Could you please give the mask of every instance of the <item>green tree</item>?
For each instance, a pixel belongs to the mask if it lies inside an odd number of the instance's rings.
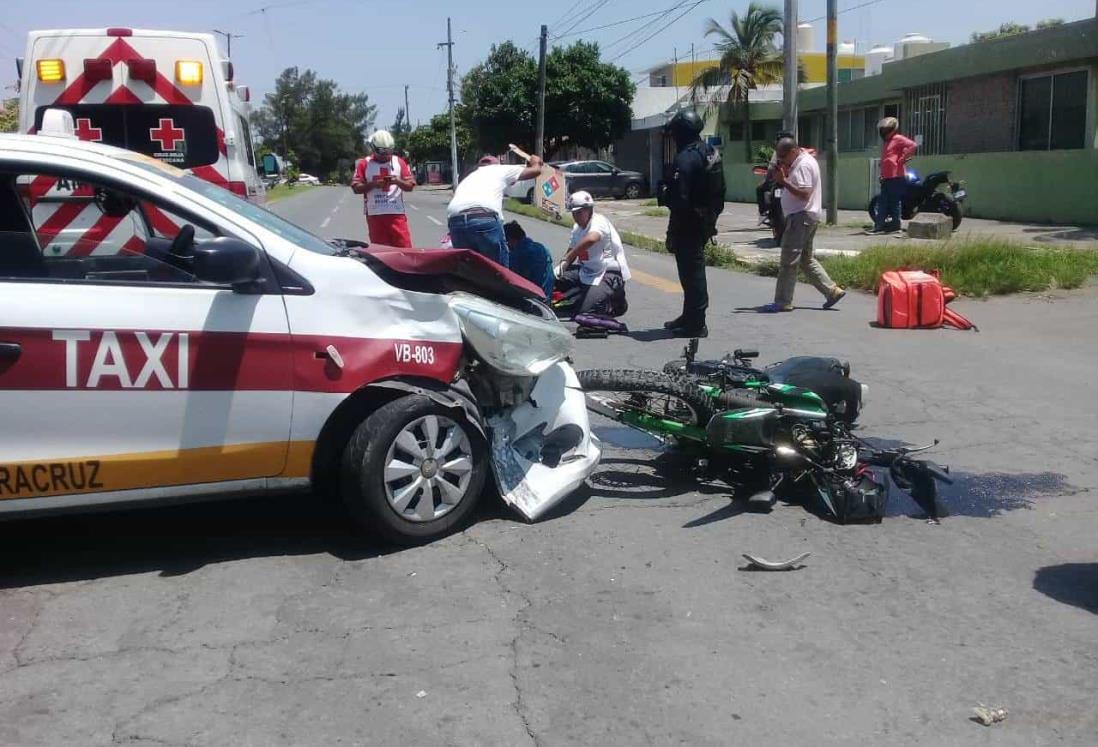
[[[605,147],[624,135],[630,127],[635,86],[626,70],[601,61],[597,44],[578,42],[568,47],[556,47],[548,54],[545,114],[545,152],[550,153],[568,143],[593,148]],[[510,142],[532,151],[536,135],[536,113],[537,65],[530,55],[509,41],[493,47],[489,57],[465,76],[462,86],[463,119],[474,134],[474,141],[481,150],[494,153],[502,152]]]
[[[507,149],[508,143],[516,143],[532,150],[535,133],[537,64],[527,52],[508,41],[498,45],[493,45],[487,59],[470,70],[462,80],[461,97],[466,124],[473,133],[476,145],[485,152],[500,153]]]
[[[0,132],[7,133],[13,133],[18,131],[19,123],[19,101],[16,97],[5,101],[0,101]]]
[[[626,69],[602,61],[598,44],[580,41],[568,47],[554,47],[547,57],[547,76],[545,114],[545,152],[550,153],[567,143],[598,149],[609,145],[629,132],[632,119],[632,104],[636,89]]]
[[[419,126],[408,135],[408,151],[413,163],[421,164],[427,161],[438,161],[449,162],[451,154],[450,147],[450,120],[447,112],[433,116],[428,124]],[[473,136],[465,125],[463,116],[457,116],[457,134],[459,162],[466,160],[473,148]],[[456,114],[463,114],[459,108]]]
[[[396,148],[396,152],[400,154],[407,154],[408,150],[408,137],[412,129],[410,124],[405,117],[405,109],[402,107],[398,108],[396,117],[389,129],[390,134],[394,137]]]
[[[313,71],[292,67],[285,70],[277,79],[274,91],[266,95],[263,105],[251,116],[256,132],[263,142],[278,152],[294,151],[298,155],[294,165],[307,172],[324,175],[337,170],[340,159],[359,157],[365,149],[365,133],[373,125],[376,115],[376,107],[370,104],[366,94],[352,94],[341,91],[334,81],[318,78]]]
[[[730,26],[726,28],[713,18],[707,20],[705,35],[717,37],[716,47],[720,54],[718,65],[700,73],[693,83],[694,90],[728,86],[726,103],[741,108],[746,159],[750,162],[754,153],[751,135],[750,92],[762,86],[781,82],[785,73],[783,56],[774,43],[774,39],[782,30],[782,14],[778,9],[751,2],[743,16],[733,10],[730,16]]]
[[[1028,25],[1011,22],[1005,22],[996,30],[985,32],[975,32],[971,34],[971,43],[980,42],[1028,33],[1034,29]],[[1064,24],[1064,20],[1059,18],[1050,18],[1039,21],[1036,25],[1036,30],[1042,30],[1059,26]]]

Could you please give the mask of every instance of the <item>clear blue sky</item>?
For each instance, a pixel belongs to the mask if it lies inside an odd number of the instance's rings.
[[[47,28],[124,26],[197,30],[220,29],[246,35],[233,41],[233,56],[240,82],[250,84],[259,101],[282,69],[291,65],[311,68],[351,91],[365,90],[379,107],[378,126],[388,126],[403,103],[403,85],[409,83],[411,118],[422,121],[445,108],[445,51],[435,47],[445,36],[447,14],[454,16],[455,60],[459,75],[484,58],[493,43],[511,39],[535,52],[539,24],[551,24],[551,36],[578,20],[577,31],[669,8],[680,0],[581,0],[563,22],[556,21],[573,6],[572,0],[551,3],[507,0],[193,0],[0,0],[6,11],[17,5],[18,12],[0,14],[0,75],[0,87],[14,82],[14,56],[22,56],[27,30]],[[840,15],[840,38],[864,43],[893,42],[907,32],[919,31],[937,40],[963,43],[972,31],[996,28],[1003,21],[1030,23],[1049,16],[1075,20],[1094,15],[1096,0],[877,0],[875,4]],[[602,43],[606,59],[622,55],[616,62],[636,72],[671,58],[674,47],[682,58],[689,55],[691,42],[701,51],[712,45],[702,35],[704,20],[711,15],[725,22],[731,10],[744,10],[748,0],[705,0],[671,26],[664,21],[613,47],[613,43],[652,19],[645,19],[561,40],[584,38]],[[801,0],[801,19],[808,20],[824,15],[827,0]],[[869,0],[839,0],[840,9],[861,5]],[[824,42],[823,23],[817,23],[817,46]],[[647,42],[643,39],[656,30],[660,32]]]

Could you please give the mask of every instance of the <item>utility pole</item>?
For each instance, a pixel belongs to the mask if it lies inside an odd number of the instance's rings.
[[[546,90],[547,40],[548,30],[547,25],[542,25],[540,31],[540,43],[538,77],[538,100],[535,147],[535,155],[544,158],[545,103]]]
[[[792,132],[796,138],[798,130],[798,89],[799,65],[797,45],[798,9],[798,0],[785,0],[784,7],[784,25],[783,36],[784,58],[783,124],[785,131]]]
[[[824,194],[826,201],[826,218],[829,225],[837,225],[838,169],[838,137],[837,133],[838,105],[837,87],[838,83],[837,42],[837,27],[838,17],[837,0],[827,0],[827,126],[826,130],[827,168]]]
[[[697,68],[695,50],[695,45],[692,41],[691,46],[691,72],[690,74],[692,79],[698,75]],[[696,86],[694,86],[692,80],[691,89],[691,103],[696,105]]]
[[[676,109],[681,109],[679,101],[678,69],[677,68],[678,64],[677,47],[673,47],[673,55],[672,78],[676,91]]]
[[[226,57],[231,59],[231,42],[233,38],[243,38],[244,34],[238,34],[214,29],[211,31],[224,37],[227,45]]]
[[[404,123],[407,131],[411,131],[409,108],[409,85],[405,84],[404,88],[405,102]]]
[[[447,42],[439,43],[437,47],[447,47],[448,55],[448,70],[447,83],[448,89],[451,143],[452,177],[452,188],[456,190],[459,178],[456,131],[456,122],[454,108],[455,101],[454,84],[453,48],[451,18],[447,17]]]

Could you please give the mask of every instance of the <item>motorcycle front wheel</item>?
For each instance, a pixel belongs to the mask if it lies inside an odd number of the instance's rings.
[[[584,391],[589,410],[615,421],[660,437],[683,437],[698,440],[705,440],[705,427],[713,416],[715,403],[712,397],[701,387],[689,381],[659,372],[642,370],[600,369],[578,371],[577,376]]]

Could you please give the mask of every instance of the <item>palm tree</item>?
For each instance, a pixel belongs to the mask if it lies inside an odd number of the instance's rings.
[[[743,116],[745,151],[749,163],[754,155],[751,137],[750,92],[758,87],[781,82],[784,74],[784,57],[774,44],[774,38],[783,31],[783,15],[778,9],[751,2],[743,15],[731,11],[729,28],[724,27],[714,19],[708,18],[705,35],[718,37],[716,48],[720,53],[718,65],[699,74],[692,84],[693,90],[728,86],[726,103],[741,107]]]

